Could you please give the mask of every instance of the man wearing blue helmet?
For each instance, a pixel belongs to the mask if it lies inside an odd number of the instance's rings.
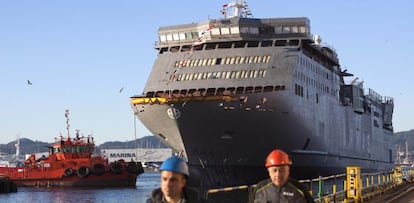
[[[164,161],[160,168],[161,173],[160,178],[161,187],[152,191],[151,197],[147,201],[147,203],[188,203],[199,202],[197,193],[194,191],[187,188],[186,185],[187,179],[189,175],[189,171],[187,163],[181,158],[177,156],[172,156]]]

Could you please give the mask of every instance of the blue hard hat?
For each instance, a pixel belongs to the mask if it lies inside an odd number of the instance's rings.
[[[189,170],[186,161],[181,158],[177,156],[172,156],[165,160],[160,167],[160,171],[170,171],[182,174],[188,176],[189,176]]]

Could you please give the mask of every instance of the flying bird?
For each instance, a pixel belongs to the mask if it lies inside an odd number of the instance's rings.
[[[30,85],[32,85],[32,82],[29,80],[27,80],[27,84]]]
[[[119,91],[120,94],[123,90],[125,88],[123,87],[122,87]]]

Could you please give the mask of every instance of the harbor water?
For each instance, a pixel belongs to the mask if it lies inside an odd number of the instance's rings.
[[[135,202],[140,203],[145,202],[148,197],[149,197],[152,190],[160,186],[160,179],[159,172],[145,172],[138,177],[136,187],[128,188],[83,188],[41,187],[34,188],[24,187],[19,187],[17,193],[0,194],[0,202],[31,203],[109,203],[130,203]]]

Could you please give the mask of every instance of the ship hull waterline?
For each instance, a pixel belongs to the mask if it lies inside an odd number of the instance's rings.
[[[75,175],[70,177],[54,178],[39,178],[11,179],[17,186],[22,187],[43,187],[41,186],[50,187],[136,187],[136,179],[137,175],[133,174],[113,174],[107,173],[109,174],[103,174],[99,176],[94,175],[90,175],[86,177],[78,177]]]

